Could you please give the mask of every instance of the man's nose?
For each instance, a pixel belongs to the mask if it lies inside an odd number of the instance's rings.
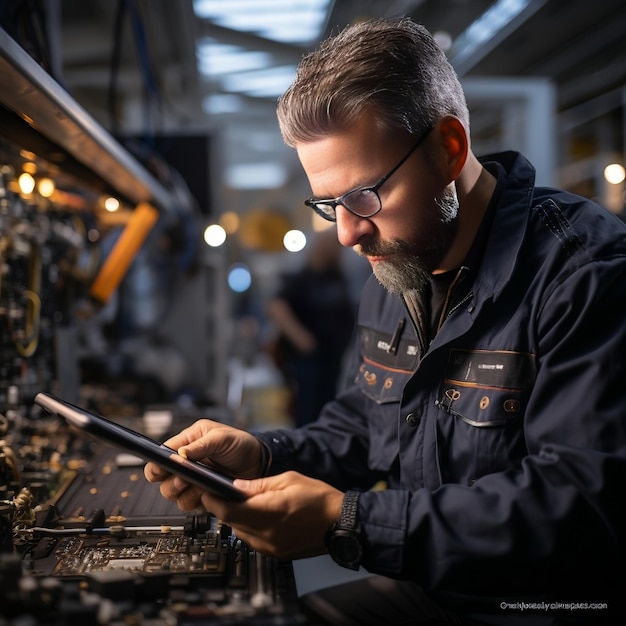
[[[336,210],[337,236],[339,241],[343,246],[352,247],[360,242],[364,236],[370,236],[374,229],[374,225],[370,219],[357,216],[353,214],[341,205],[337,205]]]

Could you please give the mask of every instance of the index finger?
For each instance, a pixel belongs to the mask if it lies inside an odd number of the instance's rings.
[[[156,464],[152,462],[147,462],[144,468],[144,475],[146,479],[150,482],[158,482],[162,481],[171,476],[171,473],[165,470]]]

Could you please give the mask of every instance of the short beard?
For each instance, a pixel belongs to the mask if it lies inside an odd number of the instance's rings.
[[[455,187],[449,187],[435,200],[437,221],[434,228],[419,240],[408,241],[398,240],[364,243],[357,250],[359,254],[367,256],[380,256],[390,259],[376,262],[373,266],[373,272],[380,284],[390,292],[400,295],[412,290],[422,291],[429,282],[433,271],[437,268],[448,251],[456,232],[456,220],[459,205]],[[428,246],[424,245],[424,240],[428,240]]]

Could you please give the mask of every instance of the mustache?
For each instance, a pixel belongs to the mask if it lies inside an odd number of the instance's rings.
[[[402,242],[396,241],[380,242],[382,241],[369,241],[367,242],[363,242],[354,246],[354,250],[361,256],[386,256],[391,255],[400,251],[405,247]]]

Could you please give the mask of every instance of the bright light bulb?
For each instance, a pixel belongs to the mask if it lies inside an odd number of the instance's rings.
[[[302,231],[298,230],[290,230],[284,235],[283,242],[285,249],[291,252],[297,252],[302,250],[306,245],[306,236]]]
[[[605,178],[609,183],[614,184],[619,184],[623,182],[626,178],[626,171],[623,165],[618,163],[614,163],[606,166],[604,170],[604,174]]]
[[[207,244],[212,247],[219,247],[225,242],[226,238],[226,232],[223,227],[217,224],[212,224],[205,229],[204,234],[204,239]]]
[[[19,176],[18,180],[18,184],[22,193],[26,195],[31,194],[35,187],[35,180],[31,174],[24,172]]]
[[[110,212],[115,212],[120,208],[120,204],[118,199],[117,198],[111,197],[107,197],[104,202],[104,206],[107,211]]]
[[[48,198],[52,196],[55,190],[55,184],[53,180],[49,178],[45,177],[39,180],[37,184],[37,189],[39,193],[42,197]]]

